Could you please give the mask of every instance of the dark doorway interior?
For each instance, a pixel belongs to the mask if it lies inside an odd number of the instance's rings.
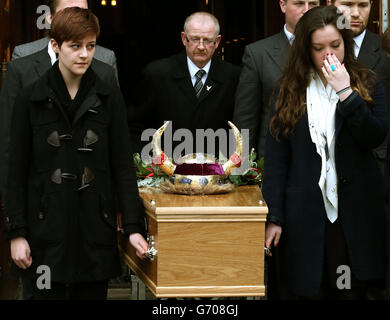
[[[222,40],[218,53],[224,59],[235,64],[240,64],[245,45],[249,43],[264,37],[267,20],[264,19],[268,1],[248,0],[234,1],[212,0],[207,1],[195,0],[172,0],[168,2],[163,2],[152,0],[117,0],[117,6],[113,8],[108,0],[106,6],[102,6],[100,1],[90,1],[90,7],[99,18],[102,28],[99,44],[115,51],[118,62],[119,78],[126,101],[128,101],[138,80],[142,70],[148,62],[174,54],[183,49],[180,36],[185,18],[192,13],[199,10],[211,12],[220,20]],[[280,13],[280,10],[273,13]]]
[[[250,43],[260,39],[264,38],[266,21],[265,17],[266,1],[247,0],[241,1],[231,1],[215,0],[212,13],[219,19],[221,25],[222,43],[219,53],[222,55],[225,60],[235,64],[240,65],[245,46]]]
[[[119,79],[121,84],[121,88],[127,101],[143,68],[148,62],[171,55],[179,51],[182,47],[180,35],[185,17],[198,9],[197,0],[176,0],[165,2],[150,0],[137,1],[119,0],[116,7],[107,6],[105,7],[101,6],[100,1],[93,2],[91,8],[99,18],[102,28],[99,44],[115,51],[118,62]]]

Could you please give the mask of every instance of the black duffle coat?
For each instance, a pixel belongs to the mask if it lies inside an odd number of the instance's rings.
[[[15,105],[11,130],[10,159],[9,171],[5,199],[6,231],[10,239],[22,236],[26,238],[31,248],[32,265],[28,272],[36,273],[38,265],[46,265],[50,267],[52,281],[63,283],[85,282],[107,280],[120,274],[120,266],[117,245],[117,213],[122,212],[122,227],[127,234],[138,232],[145,234],[145,219],[139,198],[128,131],[125,105],[119,88],[106,83],[96,76],[95,85],[89,90],[71,122],[59,99],[51,88],[49,80],[51,69],[35,83],[23,90]]]

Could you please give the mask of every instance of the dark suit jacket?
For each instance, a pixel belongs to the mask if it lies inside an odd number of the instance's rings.
[[[259,41],[252,43],[246,47],[242,60],[243,67],[241,72],[239,84],[237,89],[234,114],[233,121],[238,128],[242,129],[246,128],[250,130],[250,148],[255,147],[259,157],[263,156],[264,152],[266,133],[268,128],[270,108],[270,99],[277,84],[282,75],[284,62],[289,47],[289,43],[283,29],[280,33]]]
[[[140,152],[147,142],[141,142],[140,138],[142,131],[148,128],[156,129],[162,126],[165,120],[172,121],[173,130],[184,128],[189,129],[194,135],[196,129],[210,129],[228,128],[227,121],[233,119],[234,97],[239,76],[240,68],[229,63],[222,61],[216,57],[213,58],[207,79],[197,100],[188,69],[187,58],[185,50],[178,54],[170,57],[155,61],[146,66],[143,73],[143,78],[139,89],[136,94],[134,103],[131,107],[129,113],[129,126],[137,151]]]
[[[361,63],[366,67],[374,71],[383,85],[386,97],[387,107],[388,113],[390,116],[390,58],[382,51],[381,46],[381,37],[367,30],[366,35],[364,39],[359,53],[358,60]],[[384,161],[386,156],[387,144],[389,137],[387,137],[385,141],[374,151],[382,170],[383,170]]]
[[[47,70],[51,68],[51,61],[46,48],[37,53],[11,61],[8,66],[8,69],[4,79],[0,95],[0,130],[1,134],[0,139],[0,187],[4,186],[7,169],[8,155],[8,149],[13,106],[18,95],[21,89],[31,84],[39,79]],[[116,84],[115,70],[108,65],[94,58],[91,67],[102,80],[112,84]]]
[[[383,142],[387,133],[388,125],[385,99],[382,85],[378,84],[373,92],[374,106],[370,110],[356,92],[337,106],[336,117],[335,163],[338,180],[338,210],[345,236],[352,271],[359,280],[378,279],[384,276],[385,249],[384,226],[385,221],[384,210],[385,193],[383,180],[372,150]],[[320,286],[324,255],[324,235],[326,214],[321,191],[318,185],[321,169],[321,159],[310,136],[306,112],[298,122],[293,135],[290,139],[282,138],[278,141],[268,132],[267,136],[264,175],[264,180],[262,190],[269,209],[268,220],[282,225],[282,234],[280,244],[281,264],[282,274],[287,275],[289,289],[295,294],[301,296],[310,296],[316,294]]]

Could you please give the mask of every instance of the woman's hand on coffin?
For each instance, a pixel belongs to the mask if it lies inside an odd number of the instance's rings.
[[[271,222],[269,222],[266,224],[265,233],[265,246],[270,249],[272,244],[272,242],[276,248],[278,244],[279,243],[282,231],[282,227]],[[272,253],[270,253],[269,256],[272,256]]]

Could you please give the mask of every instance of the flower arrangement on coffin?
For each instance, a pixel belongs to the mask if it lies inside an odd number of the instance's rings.
[[[263,177],[264,169],[264,158],[257,159],[257,154],[254,149],[252,149],[249,158],[249,169],[245,171],[243,175],[230,175],[229,178],[232,183],[236,186],[249,185],[258,185],[261,187]]]
[[[134,165],[135,165],[138,187],[154,187],[158,188],[163,181],[169,176],[156,165],[154,163],[150,164],[145,164],[138,153],[135,153],[133,156]]]

